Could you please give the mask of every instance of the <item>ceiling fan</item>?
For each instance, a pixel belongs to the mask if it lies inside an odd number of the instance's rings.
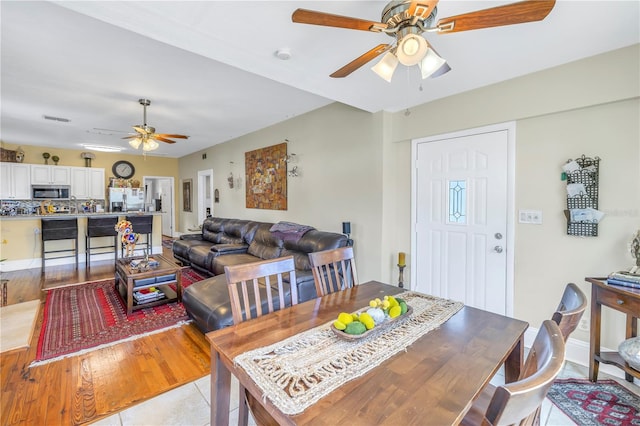
[[[138,101],[143,107],[143,123],[145,124],[133,126],[133,130],[137,131],[135,135],[125,137],[121,139],[132,139],[128,142],[134,149],[138,149],[142,144],[143,151],[150,151],[158,148],[159,144],[155,141],[159,141],[171,144],[177,142],[168,138],[174,138],[187,139],[189,136],[177,134],[168,134],[156,133],[154,127],[147,125],[146,114],[146,108],[150,105],[151,101],[147,99],[139,99]]]
[[[333,78],[345,77],[380,55],[385,53],[381,61],[372,68],[376,73],[389,82],[399,62],[406,66],[419,65],[423,78],[439,76],[451,70],[446,61],[438,55],[422,34],[432,32],[443,34],[530,22],[543,20],[555,6],[555,0],[528,0],[440,19],[435,24],[438,0],[393,0],[386,5],[382,12],[381,22],[371,21],[304,9],[296,9],[292,15],[293,22],[374,32],[382,32],[396,39],[395,44],[380,44],[331,74]]]

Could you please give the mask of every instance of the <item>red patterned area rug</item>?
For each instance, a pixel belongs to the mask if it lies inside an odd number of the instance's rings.
[[[43,322],[38,341],[36,359],[31,366],[111,345],[124,340],[132,340],[148,334],[179,326],[187,322],[188,317],[182,303],[171,303],[134,311],[131,316],[126,316],[126,305],[115,288],[113,278],[79,285],[56,288],[49,291],[45,301]],[[183,289],[196,282],[205,278],[190,268],[184,268],[182,272],[182,283]]]
[[[562,411],[578,425],[610,425],[629,426],[640,425],[640,396],[631,392],[613,380],[603,380],[593,383],[585,379],[557,379],[549,390],[547,397]]]

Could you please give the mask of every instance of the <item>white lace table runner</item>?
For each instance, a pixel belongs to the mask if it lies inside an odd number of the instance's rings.
[[[337,337],[330,328],[333,321],[291,337],[277,343],[238,355],[234,360],[235,364],[241,366],[253,379],[263,393],[263,398],[267,398],[284,413],[288,415],[298,414],[348,381],[363,375],[394,355],[406,348],[426,333],[437,328],[462,308],[462,303],[411,292],[404,292],[401,297],[414,309],[411,316],[360,340],[350,341]]]

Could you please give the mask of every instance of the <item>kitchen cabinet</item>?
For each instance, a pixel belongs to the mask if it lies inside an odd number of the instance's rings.
[[[31,164],[31,185],[37,185],[41,184],[46,185],[70,185],[70,167],[50,165],[39,165]]]
[[[70,167],[71,195],[76,197],[78,199],[105,199],[105,168],[99,168],[75,167]]]
[[[25,200],[31,198],[30,167],[30,164],[14,163],[0,163],[0,199],[10,199]]]

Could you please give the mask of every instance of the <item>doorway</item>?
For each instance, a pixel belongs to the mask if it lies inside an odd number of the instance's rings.
[[[175,222],[174,211],[174,177],[152,176],[143,176],[143,182],[145,193],[146,203],[152,207],[154,211],[160,211],[162,218],[162,235],[174,237]]]
[[[212,169],[198,171],[198,223],[202,224],[207,216],[214,215],[214,196],[213,173]]]
[[[411,269],[412,288],[418,291],[463,302],[468,305],[504,315],[513,315],[513,245],[515,134],[515,122],[491,126],[412,141],[412,207],[412,239],[413,265]]]

